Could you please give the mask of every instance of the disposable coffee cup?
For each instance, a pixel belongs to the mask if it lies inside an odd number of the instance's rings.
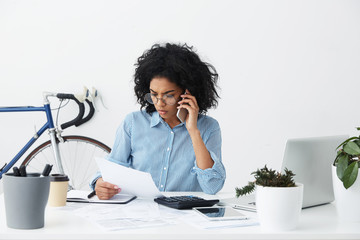
[[[48,204],[49,206],[56,207],[65,206],[66,204],[67,197],[68,185],[69,179],[67,175],[61,174],[51,174],[50,177],[50,190]]]
[[[8,228],[23,229],[35,229],[44,227],[44,217],[45,209],[48,199],[49,193],[50,177],[46,176],[41,176],[40,173],[27,173],[27,177],[15,176],[11,173],[6,173],[3,177],[4,199],[7,224]]]

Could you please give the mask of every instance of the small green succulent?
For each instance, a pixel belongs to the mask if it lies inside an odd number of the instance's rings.
[[[235,188],[236,192],[236,197],[242,196],[251,193],[255,190],[255,185],[258,185],[272,187],[294,187],[295,183],[293,178],[295,175],[292,171],[287,169],[286,167],[284,170],[284,174],[281,173],[271,169],[268,169],[266,165],[265,166],[265,167],[261,169],[257,169],[257,171],[250,173],[255,176],[255,181],[251,182],[250,182],[245,186],[241,188]]]

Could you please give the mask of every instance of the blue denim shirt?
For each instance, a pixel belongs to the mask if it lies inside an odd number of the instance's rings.
[[[154,112],[150,115],[144,111],[137,111],[127,115],[125,119],[117,130],[115,142],[111,152],[106,158],[110,161],[138,170],[150,173],[156,186],[161,191],[202,191],[209,194],[215,194],[223,187],[226,175],[224,167],[221,160],[221,133],[219,123],[214,119],[205,115],[199,115],[197,124],[202,138],[214,162],[213,167],[203,170],[197,166],[191,139],[186,128],[185,123],[181,123],[172,129],[159,115],[158,112]],[[101,176],[98,172],[91,184],[93,188],[96,180]]]

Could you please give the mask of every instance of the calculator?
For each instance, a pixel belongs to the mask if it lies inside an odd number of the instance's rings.
[[[190,196],[181,196],[163,197],[159,197],[154,199],[154,201],[165,206],[177,209],[191,209],[194,207],[207,207],[212,206],[220,201],[217,199],[208,200],[198,197],[188,195]]]

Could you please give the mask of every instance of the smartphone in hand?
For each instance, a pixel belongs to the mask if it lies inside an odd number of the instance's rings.
[[[186,118],[188,114],[188,113],[187,109],[183,108],[179,108],[181,109],[178,109],[177,114],[178,119],[182,122],[185,122]],[[186,94],[186,90],[185,93],[183,94]]]

